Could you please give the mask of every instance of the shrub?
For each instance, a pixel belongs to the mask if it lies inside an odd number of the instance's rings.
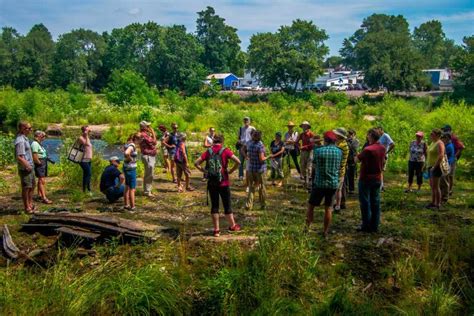
[[[344,107],[348,105],[350,100],[346,93],[333,91],[329,91],[323,95],[323,99],[326,101],[330,102],[334,105],[344,106]]]
[[[159,102],[156,91],[149,87],[144,77],[136,72],[129,70],[114,70],[112,73],[110,82],[105,90],[106,97],[109,102],[116,105],[135,104],[157,106]]]

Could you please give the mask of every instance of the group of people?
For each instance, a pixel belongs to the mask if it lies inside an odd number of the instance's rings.
[[[328,235],[333,212],[338,212],[345,207],[346,194],[354,194],[359,164],[360,168],[358,191],[362,222],[359,231],[377,232],[380,221],[380,193],[383,189],[383,174],[389,155],[395,147],[394,140],[380,127],[367,131],[366,142],[361,149],[355,130],[342,127],[327,131],[321,136],[312,132],[310,123],[305,121],[300,124],[301,132],[295,130],[296,124],[288,121],[286,133],[277,132],[267,151],[262,139],[262,132],[253,127],[249,117],[245,117],[239,130],[234,152],[224,145],[224,136],[211,127],[203,142],[204,151],[193,164],[203,174],[202,180],[207,182],[207,192],[210,197],[214,237],[220,236],[219,219],[219,198],[222,202],[230,231],[238,231],[242,228],[236,223],[232,212],[230,182],[230,174],[238,170],[239,185],[245,186],[247,194],[246,209],[252,210],[257,191],[261,208],[266,209],[267,159],[271,168],[270,179],[273,185],[281,187],[286,176],[291,175],[291,160],[305,188],[310,192],[306,217],[306,230],[311,225],[315,208],[324,201],[324,215],[323,236]],[[190,182],[190,163],[186,143],[186,134],[179,132],[177,123],[171,123],[171,132],[163,125],[158,126],[162,136],[159,140],[150,122],[142,121],[137,132],[130,135],[123,149],[123,157],[114,156],[109,159],[110,163],[101,174],[100,190],[111,203],[123,197],[125,209],[132,211],[136,209],[135,196],[137,181],[137,167],[139,151],[144,168],[143,191],[144,196],[152,197],[154,171],[158,152],[158,145],[161,144],[164,172],[170,172],[178,192],[193,191]],[[452,194],[454,172],[464,146],[452,132],[450,125],[445,125],[442,130],[434,129],[431,134],[431,143],[428,147],[423,140],[423,132],[416,132],[416,140],[410,143],[410,156],[408,166],[408,186],[406,193],[411,192],[415,174],[419,191],[423,180],[423,171],[430,180],[432,200],[427,208],[436,208]],[[42,144],[46,134],[41,131],[34,132],[34,141],[30,144],[28,137],[32,129],[29,123],[21,121],[15,143],[15,154],[17,158],[25,211],[30,214],[36,210],[32,200],[35,186],[35,174],[38,179],[38,195],[41,202],[48,204],[52,203],[46,196],[45,180],[49,158]],[[83,192],[91,192],[91,164],[93,153],[89,126],[84,126],[78,139],[83,155],[79,164],[83,171]],[[285,157],[288,165],[289,175],[284,174]]]

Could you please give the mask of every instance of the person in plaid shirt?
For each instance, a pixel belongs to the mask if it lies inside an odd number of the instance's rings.
[[[246,210],[251,210],[253,207],[253,203],[254,199],[255,189],[258,188],[261,207],[263,210],[265,207],[266,192],[265,185],[266,161],[269,157],[265,157],[265,149],[263,144],[261,141],[261,131],[255,130],[252,134],[252,140],[248,143],[247,148],[247,152],[248,166],[247,164],[249,190],[246,205]]]
[[[331,209],[333,204],[335,194],[339,184],[339,174],[342,163],[342,151],[335,145],[337,138],[336,134],[332,131],[327,131],[324,135],[324,139],[325,145],[314,149],[313,164],[316,168],[315,172],[315,176],[308,204],[306,223],[306,229],[310,226],[313,221],[314,208],[320,205],[324,198],[325,210],[323,235],[326,237],[329,231],[329,227],[332,217]]]

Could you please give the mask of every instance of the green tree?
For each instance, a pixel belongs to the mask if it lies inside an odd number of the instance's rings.
[[[463,40],[462,51],[457,55],[453,64],[454,69],[457,73],[456,80],[458,87],[470,93],[471,95],[474,94],[474,36],[470,35],[472,36],[464,37]]]
[[[21,59],[22,52],[21,47],[21,35],[14,29],[10,27],[3,27],[0,36],[0,85],[4,86],[9,85],[15,87],[19,74],[18,70],[19,66],[19,62]]]
[[[82,29],[78,29],[60,36],[56,46],[56,51],[53,60],[53,81],[55,85],[64,88],[71,83],[76,83],[87,89],[95,88],[94,81],[97,77],[97,73],[102,66],[102,61],[106,48],[106,44],[102,36],[94,31]]]
[[[414,44],[422,56],[423,68],[437,68],[443,66],[445,45],[446,41],[445,34],[442,29],[442,23],[436,20],[432,20],[424,23],[414,29],[413,36]]]
[[[397,90],[408,91],[421,84],[426,82],[426,77],[421,73],[422,65],[421,56],[415,48],[411,39],[407,20],[401,15],[395,16],[380,14],[373,14],[363,20],[361,27],[349,38],[344,40],[343,47],[340,51],[341,55],[344,59],[345,63],[355,69],[364,71],[365,79],[368,85],[374,88],[385,87],[390,91]]]
[[[16,87],[20,89],[35,87],[46,88],[50,86],[50,80],[52,63],[55,45],[49,30],[42,24],[38,24],[33,26],[27,35],[21,39],[21,51],[22,49],[21,59],[19,62],[18,77]]]
[[[326,32],[315,25],[310,21],[298,20],[293,21],[292,26],[281,26],[277,33],[262,33],[251,36],[248,54],[248,64],[253,73],[257,75],[262,81],[264,85],[296,89],[299,84],[303,86],[315,80],[316,77],[322,73],[323,59],[328,53],[328,48],[323,42],[328,39]]]
[[[197,27],[196,33],[198,40],[204,48],[201,56],[201,60],[205,67],[211,72],[231,72],[237,75],[243,75],[245,65],[241,63],[244,59],[240,47],[241,42],[237,34],[237,29],[226,24],[225,19],[216,14],[214,8],[208,6],[205,10],[198,12]]]
[[[160,44],[153,47],[150,53],[151,66],[150,75],[151,82],[161,88],[166,89],[176,89],[185,90],[192,93],[199,91],[202,81],[206,74],[205,67],[199,62],[199,57],[204,50],[197,40],[195,36],[186,32],[186,28],[180,25],[176,25],[171,27],[162,28],[159,40]]]
[[[323,64],[325,68],[336,68],[340,67],[343,63],[343,58],[340,56],[330,56],[325,60],[324,64]]]
[[[149,105],[154,106],[158,105],[158,99],[156,91],[149,87],[145,79],[142,75],[131,70],[123,70],[115,69],[110,76],[110,81],[104,92],[105,92],[107,100],[111,103],[119,106],[128,104],[141,105]]]

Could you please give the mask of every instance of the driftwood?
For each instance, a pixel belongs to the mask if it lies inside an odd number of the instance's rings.
[[[20,251],[14,243],[13,241],[7,225],[3,225],[2,244],[2,249],[6,256],[10,259],[16,259],[20,256]]]
[[[64,212],[62,213],[40,213],[32,215],[28,223],[22,225],[22,231],[30,233],[39,232],[46,235],[59,234],[72,240],[77,239],[89,242],[99,241],[116,237],[123,242],[140,241],[152,241],[156,239],[158,233],[166,231],[168,228],[148,224],[138,221],[134,221],[110,216],[106,216],[87,214],[81,214]]]

